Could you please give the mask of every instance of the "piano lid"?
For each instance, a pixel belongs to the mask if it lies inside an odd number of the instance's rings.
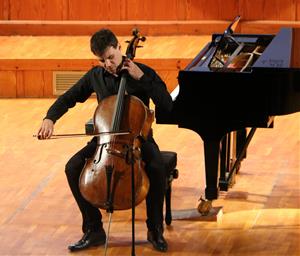
[[[300,29],[296,28],[282,28],[272,41],[265,51],[264,51],[262,55],[253,66],[254,67],[282,68],[300,68],[300,51],[299,47],[300,43]]]
[[[300,68],[300,48],[298,47],[300,44],[300,29],[296,28],[282,28],[277,35],[268,35],[234,34],[217,34],[213,35],[212,41],[193,61],[185,70],[205,72],[216,71],[226,71],[230,67],[231,63],[238,59],[257,52],[257,48],[252,52],[251,44],[254,47],[262,45],[260,56],[256,58],[247,70],[250,71],[254,68]],[[224,47],[224,42],[228,42],[231,41],[230,44],[234,46],[231,51],[228,50],[228,46]],[[225,56],[225,60],[220,57]]]
[[[280,31],[274,38],[253,66],[253,68],[289,68],[291,67],[292,47],[293,32],[292,28],[285,28],[280,30]]]

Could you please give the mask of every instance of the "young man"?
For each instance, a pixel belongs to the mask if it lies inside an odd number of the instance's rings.
[[[172,100],[166,88],[165,84],[155,72],[151,68],[139,63],[123,58],[120,45],[115,35],[110,30],[102,29],[94,34],[91,38],[91,50],[99,59],[103,65],[95,67],[90,70],[72,87],[57,99],[49,109],[38,132],[39,137],[46,140],[52,136],[55,122],[78,102],[84,102],[95,91],[99,101],[110,95],[117,94],[120,81],[120,77],[118,74],[119,69],[127,70],[128,76],[126,86],[126,92],[130,95],[134,95],[143,101],[145,105],[149,107],[150,97],[154,103],[169,112],[172,107]],[[154,248],[159,251],[167,251],[168,246],[166,241],[163,236],[163,205],[164,199],[166,174],[159,149],[150,133],[147,140],[143,142],[141,148],[142,158],[146,165],[145,167],[150,183],[149,191],[146,198],[147,214],[146,224],[148,229],[147,236],[148,241],[151,242]],[[99,245],[104,244],[106,239],[106,235],[103,228],[101,212],[82,197],[79,188],[79,177],[85,163],[85,159],[92,157],[96,149],[97,140],[94,137],[90,142],[71,158],[66,165],[65,171],[70,188],[81,212],[83,221],[82,224],[83,237],[77,242],[68,247],[70,251],[76,251]]]

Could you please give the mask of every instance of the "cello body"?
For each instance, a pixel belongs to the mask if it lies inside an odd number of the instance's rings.
[[[94,156],[87,160],[80,177],[79,186],[81,193],[86,200],[96,207],[109,211],[116,210],[123,210],[132,208],[132,170],[134,174],[135,205],[139,204],[146,196],[149,188],[149,181],[145,172],[140,152],[140,137],[146,138],[151,128],[151,125],[154,119],[154,114],[137,97],[128,95],[123,95],[121,115],[118,121],[116,115],[120,103],[117,95],[113,95],[102,100],[99,104],[94,114],[94,121],[95,133],[99,133],[107,131],[129,131],[129,134],[123,135],[105,135],[97,137],[97,147]]]

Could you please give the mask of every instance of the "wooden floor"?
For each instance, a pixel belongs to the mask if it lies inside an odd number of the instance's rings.
[[[218,221],[180,220],[173,220],[172,225],[165,228],[165,236],[169,243],[168,253],[161,254],[153,250],[146,240],[145,209],[144,202],[136,208],[136,255],[289,255],[300,255],[300,138],[300,113],[276,118],[274,129],[259,129],[250,144],[247,157],[243,162],[236,184],[229,192],[222,192],[219,199],[214,202],[214,206],[223,206],[223,215]],[[32,136],[37,130],[46,111],[54,99],[0,99],[0,125],[2,133],[0,140],[0,160],[1,164],[0,191],[2,197],[0,203],[0,255],[68,255],[67,245],[81,238],[81,217],[69,190],[64,172],[64,166],[69,157],[88,142],[86,138],[42,141],[35,140]],[[200,137],[191,131],[165,125],[154,125],[156,139],[162,150],[175,150],[178,154],[179,179],[173,181],[173,192],[172,201],[174,214],[179,211],[192,210],[198,205],[198,200],[204,189],[204,175],[203,146]],[[131,247],[131,211],[114,212],[108,255],[130,255]],[[66,114],[56,125],[56,133],[64,133],[83,132],[85,122],[93,113],[96,104],[95,99],[90,99],[84,104],[80,104]],[[103,255],[103,246],[82,252],[75,255]],[[104,226],[107,227],[108,216],[104,213]]]

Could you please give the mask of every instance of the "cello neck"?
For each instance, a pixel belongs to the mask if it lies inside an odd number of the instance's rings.
[[[126,84],[126,75],[124,72],[121,77],[120,84],[117,97],[113,119],[112,129],[111,130],[115,132],[118,131],[119,131],[122,118],[123,114],[124,99]]]
[[[113,123],[111,129],[113,132],[119,131],[122,118],[123,114],[124,98],[126,90],[126,82],[127,72],[121,72],[121,78],[118,93],[114,112],[113,117]],[[142,46],[138,46],[140,40],[141,41],[145,41],[146,39],[145,37],[141,36],[137,28],[132,31],[133,37],[130,41],[126,41],[129,43],[126,52],[126,58],[133,60],[135,56],[136,48],[140,47]]]

